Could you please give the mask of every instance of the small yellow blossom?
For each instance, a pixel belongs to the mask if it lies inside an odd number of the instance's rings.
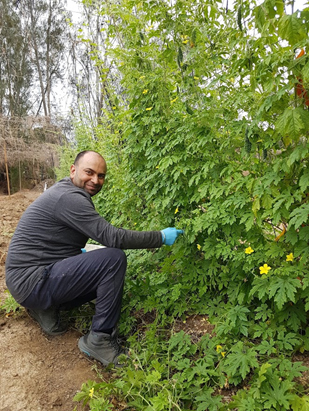
[[[143,94],[146,94],[148,91],[148,89],[144,89],[143,92]]]
[[[189,41],[190,40],[186,40],[182,41],[183,44],[187,44]]]
[[[198,250],[201,250],[201,246],[202,245],[198,244],[197,245]]]
[[[195,80],[199,80],[199,77],[195,76],[194,77]]]
[[[217,353],[221,352],[222,348],[222,346],[221,345],[217,345],[216,347],[216,351]]]
[[[146,111],[148,111],[152,110],[153,107],[150,107],[146,108]]]
[[[176,215],[179,211],[178,207],[176,207],[175,212]]]
[[[252,246],[250,246],[246,248],[245,251],[246,254],[251,254],[255,251],[250,247]]]
[[[290,254],[286,256],[286,261],[293,261],[294,260],[294,256],[293,253],[290,253]]]
[[[94,388],[92,387],[89,391],[89,397],[92,398],[94,393]]]
[[[221,351],[220,353],[222,356],[224,358],[226,354],[226,352]]]
[[[112,109],[115,110],[116,110],[116,106],[113,106]]]
[[[142,76],[138,79],[144,79],[145,77],[146,76]]]
[[[156,169],[159,169],[159,166],[156,166]]]
[[[169,102],[171,103],[172,104],[177,101],[178,97],[177,97]]]
[[[259,267],[260,272],[261,276],[263,274],[268,274],[268,273],[271,269],[271,267],[266,264],[263,264],[265,265]]]

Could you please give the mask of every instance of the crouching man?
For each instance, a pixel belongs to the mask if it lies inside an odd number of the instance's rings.
[[[120,316],[124,280],[126,269],[126,257],[122,249],[157,248],[164,244],[171,245],[183,231],[175,228],[168,228],[157,231],[132,231],[114,227],[96,212],[91,198],[100,191],[104,183],[107,170],[106,162],[99,153],[92,151],[83,151],[78,154],[70,170],[70,176],[63,179],[41,194],[27,209],[21,218],[11,241],[6,261],[6,285],[16,301],[26,308],[31,317],[37,321],[45,333],[52,335],[60,335],[66,331],[66,326],[59,321],[59,310],[73,308],[95,299],[96,303],[90,332],[79,339],[78,345],[81,351],[98,360],[104,365],[111,363],[118,365],[118,356],[124,352],[117,340],[116,326]],[[90,238],[107,247],[86,253],[80,252]]]

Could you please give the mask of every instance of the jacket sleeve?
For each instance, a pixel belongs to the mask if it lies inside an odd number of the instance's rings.
[[[117,228],[106,221],[95,209],[91,198],[81,190],[74,192],[70,192],[62,195],[58,202],[55,214],[55,218],[59,221],[72,229],[77,231],[107,247],[126,249],[155,248],[162,246],[162,236],[160,231],[136,231]]]

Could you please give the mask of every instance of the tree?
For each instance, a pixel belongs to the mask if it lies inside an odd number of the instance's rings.
[[[0,67],[0,114],[10,116],[21,116],[26,114],[31,106],[29,98],[29,90],[32,84],[32,76],[33,72],[30,59],[30,51],[29,38],[24,35],[22,22],[17,12],[16,8],[12,7],[12,4],[5,0],[1,0],[0,5],[0,48],[1,52]]]
[[[71,73],[71,83],[76,94],[77,100],[78,117],[83,122],[89,123],[95,126],[99,124],[104,116],[105,110],[111,114],[115,110],[119,100],[123,98],[120,91],[121,87],[117,74],[117,70],[106,52],[107,35],[108,27],[113,23],[105,16],[100,15],[101,1],[93,1],[82,8],[83,16],[83,21],[78,26],[77,33],[71,33],[70,50],[70,55],[72,60]]]
[[[32,51],[32,62],[36,76],[34,85],[39,85],[40,94],[40,98],[36,106],[36,113],[39,114],[43,106],[43,114],[49,118],[52,114],[51,99],[53,90],[57,83],[57,81],[62,79],[62,68],[67,37],[67,30],[65,10],[62,1],[56,0],[50,0],[47,2],[42,0],[34,2],[30,0],[23,0],[19,5],[19,11],[22,17],[24,24],[24,36],[30,39],[30,43]]]

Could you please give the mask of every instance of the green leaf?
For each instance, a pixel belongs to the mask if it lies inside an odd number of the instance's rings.
[[[309,214],[309,202],[308,204],[304,204],[297,208],[290,214],[290,218],[289,225],[295,227],[295,229],[298,229],[303,223],[307,223]]]
[[[289,41],[290,45],[294,45],[306,37],[306,32],[303,24],[302,23],[302,19],[298,18],[297,13],[290,15],[285,15],[280,18],[278,27],[279,29],[279,35],[285,40]]]
[[[270,298],[274,297],[274,301],[275,301],[279,309],[281,309],[285,303],[290,301],[295,302],[295,295],[299,286],[299,281],[295,278],[285,277],[279,278],[281,277],[272,277],[271,280],[269,290],[269,296]]]
[[[145,380],[145,381],[150,383],[151,384],[155,384],[159,382],[161,378],[161,373],[155,370],[151,371],[153,372],[147,374]]]
[[[261,387],[262,383],[268,378],[265,375],[268,369],[272,367],[272,365],[268,363],[263,363],[265,364],[262,364],[259,370],[258,374],[258,378],[257,383],[258,381],[258,387]]]
[[[262,354],[267,354],[267,356],[271,356],[272,354],[276,353],[275,343],[273,339],[270,339],[270,341],[263,341],[257,346],[257,350]]]
[[[307,396],[300,397],[296,395],[295,395],[291,401],[290,400],[291,406],[293,411],[309,411],[309,397]]]
[[[276,126],[278,130],[283,136],[287,136],[293,140],[298,141],[300,134],[301,130],[303,130],[305,126],[302,116],[299,109],[295,109],[287,108],[284,112],[279,118],[276,123]]]
[[[281,381],[278,377],[270,382],[270,386],[267,390],[264,395],[265,400],[265,407],[269,408],[273,407],[274,409],[278,409],[278,406],[282,406],[289,410],[289,402],[293,399],[293,395],[289,392],[294,385],[289,381]]]
[[[305,191],[309,185],[309,170],[305,170],[302,176],[300,177],[299,182],[300,189],[303,191]]]
[[[256,351],[252,348],[248,349],[240,340],[233,348],[231,353],[227,356],[224,366],[225,371],[229,377],[233,377],[239,375],[244,379],[250,371],[251,367],[258,367],[257,355]]]
[[[214,396],[212,396],[212,394],[214,390],[211,388],[204,388],[202,394],[197,396],[195,399],[198,405],[197,407],[197,411],[205,411],[206,409],[209,411],[216,411],[218,410],[221,403],[222,396],[218,395]]]
[[[258,297],[261,301],[266,296],[268,296],[269,290],[269,278],[267,277],[262,277],[260,278],[256,278],[253,282],[253,286],[250,292],[250,296],[256,295],[256,293]]]

